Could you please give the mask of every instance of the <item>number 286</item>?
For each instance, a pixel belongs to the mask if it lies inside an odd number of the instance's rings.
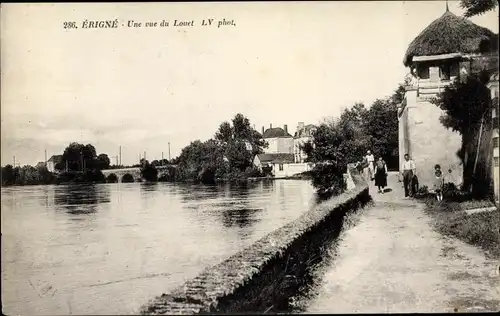
[[[66,29],[73,29],[71,28],[75,29],[77,28],[76,23],[77,22],[63,22],[63,28]]]

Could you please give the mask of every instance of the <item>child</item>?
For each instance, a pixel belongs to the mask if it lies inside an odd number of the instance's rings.
[[[440,165],[436,163],[435,168],[435,172],[434,187],[434,191],[436,195],[436,199],[439,201],[442,201],[443,197],[442,193],[443,181],[443,177]]]

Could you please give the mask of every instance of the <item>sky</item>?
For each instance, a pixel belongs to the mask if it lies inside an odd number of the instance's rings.
[[[107,153],[114,163],[121,145],[123,165],[135,164],[145,151],[147,160],[168,158],[168,142],[172,159],[176,157],[184,146],[197,139],[204,141],[213,136],[221,122],[228,121],[238,113],[244,114],[257,129],[287,125],[290,133],[294,133],[298,122],[317,124],[327,117],[337,117],[342,110],[360,101],[369,106],[375,99],[389,96],[408,72],[403,63],[403,57],[409,44],[425,27],[445,13],[445,1],[373,1],[367,2],[336,2],[214,3],[119,3],[1,4],[1,165],[12,164],[14,155],[17,165],[34,164],[56,154],[61,154],[70,142],[92,143],[99,153]],[[145,23],[165,20],[194,21],[194,27],[126,28],[128,20]],[[90,21],[119,19],[120,28],[112,29],[84,29],[80,26],[86,18]],[[475,23],[498,32],[498,10],[470,19]],[[201,20],[213,18],[215,23],[222,19],[233,20],[236,25],[201,27]],[[458,15],[463,13],[457,1],[449,1],[449,10]],[[75,21],[80,29],[63,29],[65,21]]]

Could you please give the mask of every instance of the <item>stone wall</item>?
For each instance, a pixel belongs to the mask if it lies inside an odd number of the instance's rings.
[[[353,189],[320,204],[294,221],[267,235],[248,247],[219,264],[209,268],[193,279],[189,280],[168,294],[163,294],[142,307],[138,313],[145,314],[185,314],[286,312],[288,304],[288,299],[296,294],[299,289],[308,282],[308,268],[312,263],[321,259],[321,251],[341,230],[345,214],[350,212],[367,203],[370,199],[367,183],[354,167],[350,166],[349,172],[355,185]]]
[[[400,135],[404,135],[407,140],[400,141],[400,161],[401,165],[404,153],[409,153],[411,157],[415,162],[420,186],[426,185],[431,188],[434,176],[434,166],[439,163],[444,173],[445,182],[452,182],[458,185],[462,182],[463,169],[457,153],[461,146],[461,135],[457,132],[447,129],[441,124],[440,119],[443,111],[433,104],[428,101],[419,99],[416,94],[416,91],[407,91],[406,97],[407,102],[404,115],[400,116],[399,122],[400,126]]]

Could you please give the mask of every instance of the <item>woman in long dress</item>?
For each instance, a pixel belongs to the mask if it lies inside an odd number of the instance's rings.
[[[387,185],[387,167],[385,161],[381,158],[383,157],[379,157],[378,161],[376,162],[375,169],[375,184],[378,188],[378,192],[380,193],[384,193],[385,188]]]

